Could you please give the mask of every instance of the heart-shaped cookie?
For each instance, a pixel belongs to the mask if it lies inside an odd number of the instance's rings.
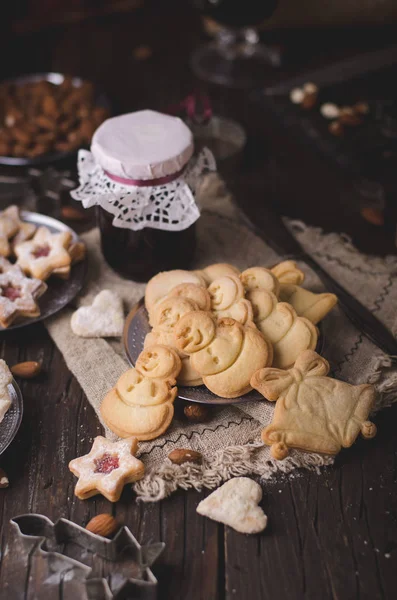
[[[257,483],[250,479],[245,477],[239,477],[228,481],[198,504],[197,511],[199,514],[229,526],[241,533],[252,534],[261,532],[266,528],[267,522],[267,517],[258,505],[262,497],[262,492],[261,487]]]
[[[102,290],[95,298],[91,306],[80,307],[72,316],[71,321],[71,327],[73,332],[78,336],[88,338],[119,337],[122,335],[124,323],[124,313],[122,300],[114,293],[108,290]]]

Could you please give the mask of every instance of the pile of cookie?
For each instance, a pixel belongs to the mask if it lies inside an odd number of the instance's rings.
[[[31,318],[40,316],[40,310],[37,301],[48,289],[45,282],[52,276],[64,279],[69,279],[72,265],[84,259],[86,248],[81,242],[74,242],[70,232],[53,233],[45,226],[37,228],[34,224],[21,221],[18,206],[12,205],[0,213],[0,325],[5,329],[20,318]],[[7,259],[17,260],[12,263]]]
[[[352,444],[360,431],[364,437],[374,437],[377,428],[367,419],[374,401],[374,389],[371,385],[355,386],[328,378],[329,364],[315,351],[319,335],[317,325],[336,304],[337,296],[327,293],[314,293],[302,287],[304,274],[293,261],[284,261],[271,268],[253,267],[241,272],[230,264],[216,264],[194,272],[178,270],[160,273],[151,279],[146,288],[145,301],[149,322],[153,329],[146,337],[143,350],[135,366],[120,378],[115,388],[108,393],[101,406],[101,415],[107,426],[120,437],[136,436],[138,440],[152,440],[165,432],[173,418],[173,402],[177,394],[177,385],[186,386],[204,385],[214,394],[223,398],[237,398],[256,388],[268,401],[277,401],[273,423],[263,431],[262,440],[272,447],[273,458],[283,459],[288,455],[289,447],[332,454]]]

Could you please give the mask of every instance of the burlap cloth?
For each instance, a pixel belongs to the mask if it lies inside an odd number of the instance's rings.
[[[158,439],[140,444],[140,456],[146,467],[145,478],[133,486],[139,498],[149,501],[160,500],[178,488],[213,488],[232,476],[255,474],[267,479],[278,471],[288,472],[298,467],[316,469],[332,462],[332,458],[293,451],[286,460],[277,462],[270,456],[269,449],[260,442],[260,430],[271,421],[274,406],[265,400],[216,409],[208,421],[199,425],[175,418],[169,430]],[[392,330],[396,324],[397,286],[396,282],[397,256],[381,259],[360,254],[345,236],[334,233],[325,235],[319,230],[294,221],[289,224],[297,238],[324,268],[367,306]],[[198,223],[198,244],[195,269],[216,262],[231,262],[242,269],[254,265],[272,265],[281,259],[266,244],[248,229],[217,176],[211,174],[204,182],[200,195],[202,215]],[[352,383],[374,382],[379,392],[377,409],[397,400],[397,369],[393,368],[390,360],[366,339],[349,321],[337,307],[323,322],[324,356],[330,362],[334,376]],[[46,322],[49,333],[62,353],[69,368],[79,382],[99,418],[98,410],[104,396],[128,367],[120,341],[108,341],[101,339],[82,339],[73,334],[70,327],[71,308],[67,308]],[[88,304],[101,289],[110,289],[120,294],[128,311],[144,294],[144,285],[122,279],[108,267],[101,256],[98,230],[92,230],[84,236],[88,249],[89,268],[86,286],[77,304]],[[200,451],[204,458],[203,465],[174,465],[166,458],[170,451],[182,447]],[[307,274],[305,286],[315,291],[323,289],[315,275],[303,266]],[[106,435],[112,437],[112,433],[105,428]]]

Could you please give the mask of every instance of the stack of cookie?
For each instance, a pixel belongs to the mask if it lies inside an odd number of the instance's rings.
[[[0,213],[0,324],[3,328],[7,328],[18,319],[28,317],[32,318],[40,316],[40,309],[36,301],[48,290],[45,281],[52,275],[65,279],[69,278],[72,265],[85,257],[85,245],[79,242],[73,242],[71,232],[52,233],[46,226],[37,228],[34,224],[23,222],[20,218],[18,206],[11,206]],[[7,258],[16,259],[16,263],[11,263]]]

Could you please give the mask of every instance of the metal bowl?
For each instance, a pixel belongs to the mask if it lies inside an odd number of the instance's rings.
[[[35,157],[29,158],[20,157],[0,156],[0,165],[15,166],[35,166],[44,165],[63,160],[76,156],[77,150],[65,152],[52,152]],[[28,83],[35,83],[44,80],[56,85],[60,85],[65,80],[65,75],[60,73],[49,72],[45,73],[40,73],[25,75],[3,81],[2,83],[20,85]],[[104,93],[98,93],[96,100],[96,105],[110,110],[110,103],[107,97]],[[73,77],[72,82],[75,87],[80,87],[85,80],[78,77]]]

